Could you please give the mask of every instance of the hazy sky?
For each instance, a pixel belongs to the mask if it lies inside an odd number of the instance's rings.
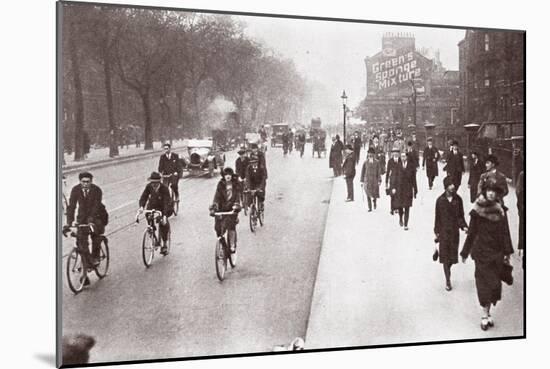
[[[459,30],[436,28],[392,26],[374,24],[335,22],[256,17],[235,17],[247,24],[246,33],[281,55],[292,59],[300,72],[310,80],[317,80],[326,86],[330,93],[334,93],[335,109],[341,109],[340,96],[344,88],[349,98],[349,105],[354,107],[366,96],[366,74],[364,58],[375,54],[381,50],[381,38],[385,32],[409,32],[415,35],[417,48],[426,47],[440,50],[442,63],[447,69],[458,70],[458,42],[464,37],[465,31]]]

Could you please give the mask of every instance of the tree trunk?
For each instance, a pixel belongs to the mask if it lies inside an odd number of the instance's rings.
[[[110,57],[108,53],[108,50],[104,50],[103,60],[105,83],[106,94],[106,98],[107,110],[110,136],[109,149],[109,156],[114,157],[119,155],[118,147],[117,132],[114,116],[114,108],[112,91],[111,76],[111,64]]]
[[[202,135],[202,126],[200,122],[200,110],[198,94],[196,87],[193,92],[193,98],[194,110],[195,120],[193,123],[193,131],[197,133],[199,136]]]
[[[142,100],[145,118],[144,127],[144,150],[153,150],[152,125],[152,121],[151,104],[149,95],[149,91],[146,92],[140,95]]]
[[[74,38],[76,33],[73,26],[71,30],[71,35],[68,35],[69,51],[73,77],[75,109],[75,120],[74,143],[74,160],[79,161],[84,159],[84,142],[83,138],[84,122],[84,107],[82,87],[82,83],[80,73],[80,68],[76,46],[76,41]]]

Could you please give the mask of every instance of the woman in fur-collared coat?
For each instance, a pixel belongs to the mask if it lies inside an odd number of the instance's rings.
[[[502,287],[501,274],[504,263],[509,263],[509,257],[513,250],[506,213],[507,209],[499,200],[499,196],[503,196],[499,186],[491,182],[485,185],[482,194],[478,197],[470,214],[470,224],[468,228],[468,235],[460,254],[464,263],[470,254],[475,263],[475,281],[479,302],[483,310],[481,322],[481,328],[485,330],[494,325],[490,312],[491,304],[495,305],[501,298]]]

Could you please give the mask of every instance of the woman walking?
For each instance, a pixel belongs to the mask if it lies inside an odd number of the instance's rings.
[[[372,210],[372,206],[374,203],[374,209],[376,209],[376,202],[379,197],[379,187],[382,181],[381,176],[381,166],[379,162],[374,158],[376,154],[374,148],[370,147],[367,152],[367,158],[364,163],[362,167],[361,175],[360,179],[361,185],[363,189],[367,195],[368,211],[371,212]]]
[[[439,249],[436,255],[438,254],[440,263],[443,264],[443,268],[446,281],[446,291],[452,291],[451,278],[451,269],[452,265],[458,263],[459,233],[459,229],[466,231],[468,230],[464,217],[464,211],[462,198],[457,194],[451,177],[447,177],[443,180],[445,191],[436,201],[434,233],[439,244]]]
[[[491,304],[495,305],[501,298],[502,287],[501,276],[505,263],[509,264],[509,257],[513,250],[506,214],[507,209],[500,201],[502,188],[493,181],[487,181],[483,186],[481,195],[478,197],[470,214],[470,222],[468,234],[462,250],[460,254],[464,263],[470,254],[475,263],[475,281],[479,302],[482,308],[481,329],[486,330],[494,325],[490,312]]]

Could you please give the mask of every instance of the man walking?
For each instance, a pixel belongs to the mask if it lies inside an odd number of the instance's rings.
[[[375,158],[375,151],[373,147],[370,147],[367,152],[367,158],[364,163],[362,168],[361,175],[361,185],[366,194],[367,194],[368,210],[370,213],[372,210],[372,206],[374,203],[374,209],[376,209],[376,200],[380,197],[379,192],[379,187],[382,181],[381,178],[381,167],[379,162]]]
[[[399,158],[400,154],[399,149],[395,148],[392,151],[392,156],[387,165],[386,174],[386,194],[390,196],[390,214],[393,215],[395,210],[397,210],[397,207],[395,203],[396,200],[395,191],[390,190],[397,187],[399,176],[398,178],[401,162]]]
[[[333,169],[333,173],[335,177],[342,175],[342,159],[343,155],[342,155],[344,148],[342,141],[340,139],[339,135],[336,135],[335,139],[334,139],[330,150],[329,159],[329,167]]]
[[[347,144],[345,152],[345,157],[344,161],[342,165],[342,170],[345,177],[347,188],[347,197],[346,202],[354,201],[354,194],[353,181],[356,173],[355,170],[355,165],[356,161],[354,153],[353,148],[350,144]]]
[[[465,171],[462,153],[458,149],[458,143],[456,140],[452,142],[452,149],[448,155],[447,159],[447,163],[443,169],[447,172],[447,176],[451,177],[457,193],[461,184],[462,175]]]
[[[433,140],[430,136],[427,140],[427,147],[424,148],[422,165],[422,169],[426,168],[426,174],[428,179],[429,189],[432,190],[435,177],[438,176],[438,162],[440,158],[440,154],[438,149],[433,145]]]
[[[397,170],[397,179],[391,187],[391,191],[395,198],[395,202],[394,204],[398,210],[399,214],[399,225],[404,226],[404,230],[407,231],[409,218],[410,208],[413,202],[413,198],[416,198],[417,193],[416,170],[415,164],[408,159],[408,155],[402,151],[401,156],[401,162]]]
[[[375,134],[373,138],[373,143],[372,147],[374,151],[374,157],[379,163],[380,170],[382,175],[385,174],[386,170],[386,156],[384,148],[380,143],[379,137]]]

